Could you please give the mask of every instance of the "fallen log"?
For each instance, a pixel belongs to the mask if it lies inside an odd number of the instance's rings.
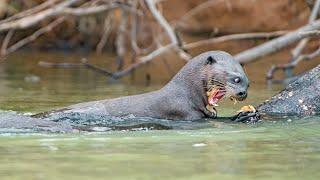
[[[302,76],[288,85],[285,89],[268,100],[257,107],[258,112],[264,116],[306,116],[315,115],[320,113],[320,64],[318,66],[306,73]]]

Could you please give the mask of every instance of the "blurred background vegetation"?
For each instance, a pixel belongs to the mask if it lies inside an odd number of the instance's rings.
[[[48,51],[57,51],[93,54],[115,54],[114,58],[108,67],[87,67],[91,65],[85,60],[86,67],[106,75],[113,75],[117,78],[130,74],[136,69],[145,64],[154,63],[162,64],[156,67],[172,74],[188,60],[199,53],[211,50],[224,50],[234,55],[273,39],[285,35],[291,31],[308,24],[312,10],[317,2],[313,0],[270,0],[266,1],[258,0],[92,0],[88,1],[82,0],[0,0],[0,33],[1,55],[2,59],[6,59],[8,55],[19,50]],[[289,44],[286,48],[270,57],[258,59],[266,62],[267,68],[262,76],[274,65],[287,63],[293,60],[295,55],[290,52],[295,47]],[[319,42],[315,37],[309,43],[305,43],[300,54],[312,52],[318,48]],[[302,72],[315,66],[320,61],[314,61],[310,63],[303,63],[302,69],[298,68],[297,72]],[[43,62],[39,65],[51,67],[60,65]],[[74,67],[74,64],[65,64],[61,66]]]

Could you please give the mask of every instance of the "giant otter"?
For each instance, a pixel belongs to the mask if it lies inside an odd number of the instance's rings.
[[[249,81],[243,69],[239,63],[233,59],[231,55],[222,51],[210,51],[201,54],[195,57],[186,64],[173,78],[169,83],[159,90],[143,94],[91,102],[76,104],[60,110],[47,113],[42,113],[36,117],[48,117],[57,113],[62,114],[78,113],[88,115],[92,114],[116,116],[120,117],[132,115],[136,117],[148,117],[175,120],[195,120],[207,117],[214,118],[218,115],[214,107],[222,97],[229,97],[241,101],[247,97],[247,90],[249,85]]]

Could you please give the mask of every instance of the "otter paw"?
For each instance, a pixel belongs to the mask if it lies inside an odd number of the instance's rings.
[[[250,123],[254,123],[260,120],[260,115],[258,111],[251,105],[247,105],[249,106],[244,106],[239,110],[237,115],[232,118],[232,121],[237,122]]]
[[[217,116],[217,112],[215,108],[213,107],[215,106],[207,105],[206,108],[208,112],[206,114],[211,118],[216,118]]]

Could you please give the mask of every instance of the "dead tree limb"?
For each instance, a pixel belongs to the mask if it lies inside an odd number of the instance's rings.
[[[39,4],[39,5],[29,9],[16,14],[12,16],[0,21],[0,25],[1,24],[11,21],[28,16],[35,13],[47,8],[53,5],[60,0],[48,0],[46,1],[41,4]]]
[[[181,57],[186,60],[192,59],[191,58],[191,56],[189,55],[180,48],[182,47],[179,47],[179,41],[177,36],[173,29],[172,29],[170,25],[160,12],[157,10],[156,5],[154,0],[146,0],[146,2],[151,12],[160,25],[162,26],[167,33],[170,39],[172,45],[176,48],[179,53],[180,57]]]
[[[83,58],[81,63],[87,68],[92,70],[96,72],[104,75],[107,76],[114,78],[114,74],[110,72],[98,67],[91,64],[87,62],[87,59]]]
[[[291,51],[292,57],[289,63],[288,64],[278,65],[273,65],[267,74],[267,80],[271,82],[283,82],[280,80],[273,81],[275,80],[273,80],[275,72],[279,70],[283,70],[285,73],[286,78],[292,78],[293,74],[293,70],[296,65],[300,62],[306,60],[310,60],[310,58],[314,58],[319,55],[318,54],[316,50],[315,52],[308,55],[303,55],[302,53],[305,48],[310,40],[311,36],[306,38],[302,39],[292,51],[292,53]],[[320,0],[316,0],[311,12],[309,19],[309,24],[313,23],[316,20],[319,13],[320,7]],[[315,30],[315,31],[302,32],[303,34],[307,34],[318,36],[320,31]]]
[[[131,29],[130,34],[131,38],[129,39],[131,39],[130,44],[131,42],[131,48],[133,51],[134,56],[137,56],[135,55],[140,54],[141,49],[139,47],[137,43],[137,24],[138,22],[137,18],[138,18],[136,14],[132,14],[131,17]],[[133,2],[132,8],[136,9],[138,5],[138,1],[133,1],[132,4]],[[133,62],[134,60],[136,58],[133,58]]]
[[[263,44],[247,50],[235,55],[235,59],[239,62],[243,64],[249,63],[254,61],[257,60],[257,59],[278,51],[298,41],[307,37],[311,37],[311,34],[306,33],[302,33],[300,32],[305,32],[319,30],[320,28],[320,20],[317,20],[317,21],[302,27],[296,30],[285,35],[275,39],[267,42]],[[312,34],[313,37],[315,35],[313,34]]]
[[[121,70],[123,67],[126,51],[126,32],[128,19],[128,15],[126,11],[122,10],[121,13],[121,19],[120,24],[119,26],[117,35],[115,45],[116,45],[117,61],[116,59],[117,65],[117,70]]]
[[[155,4],[154,1],[155,0],[146,0],[146,2],[152,14],[159,23],[164,29],[167,33],[170,38],[171,42],[176,45],[178,44],[178,41],[176,36],[173,30],[167,21],[157,9]]]
[[[286,34],[290,32],[291,31],[276,31],[274,32],[264,32],[252,33],[248,33],[234,34],[217,37],[212,38],[198,41],[196,42],[185,44],[184,43],[183,48],[188,49],[196,48],[197,47],[212,44],[224,42],[229,41],[237,40],[254,39],[267,39],[281,36]]]
[[[311,39],[307,38],[304,38],[304,39],[300,41],[296,47],[292,52],[292,57],[291,61],[295,61],[295,59],[297,59],[302,52],[309,41]],[[318,13],[320,8],[320,0],[316,0],[316,2],[314,6],[313,7],[311,14],[309,18],[309,24],[313,23],[317,18]]]
[[[320,56],[320,46],[318,49],[313,52],[309,54],[301,55],[294,61],[291,62],[287,64],[279,65],[273,65],[270,69],[267,74],[267,80],[273,82],[277,82],[281,83],[285,80],[274,79],[274,75],[277,70],[291,69],[296,66],[299,62],[304,61],[312,60],[313,59],[319,56]],[[292,78],[291,76],[290,78]]]
[[[63,15],[83,16],[91,15],[92,14],[96,14],[108,11],[119,8],[122,8],[123,10],[130,11],[134,11],[132,12],[139,14],[137,15],[142,15],[140,11],[133,10],[129,5],[116,3],[115,4],[107,5],[102,5],[90,7],[84,8],[64,8],[62,12],[60,13]]]
[[[2,57],[6,55],[7,53],[7,48],[12,37],[14,33],[14,30],[10,30],[5,37],[1,47],[0,57]]]
[[[139,61],[136,63],[131,65],[127,68],[121,71],[114,73],[114,77],[116,78],[120,78],[131,73],[133,71],[143,65],[149,62],[155,58],[159,56],[164,53],[169,51],[176,46],[174,44],[170,44],[165,46],[164,46],[160,48],[145,56],[139,58]]]
[[[13,29],[24,29],[34,25],[46,18],[48,18],[56,15],[62,12],[64,9],[65,8],[74,4],[80,1],[81,0],[69,0],[58,4],[52,8],[42,11],[31,16],[28,16],[14,21],[10,21],[6,23],[0,24],[0,32],[3,31],[7,31]]]
[[[90,7],[82,8],[68,8],[72,5],[76,3],[82,1],[80,0],[69,0],[58,4],[57,5],[53,7],[39,12],[23,18],[7,22],[0,24],[0,32],[5,31],[7,31],[11,29],[23,29],[28,28],[47,18],[54,17],[60,15],[65,15],[82,16],[104,12],[115,9],[120,8],[122,8],[126,10],[132,11],[132,8],[125,4],[117,3],[110,4],[106,5],[102,5]],[[141,14],[140,12],[136,11],[136,13]]]
[[[19,41],[8,48],[4,51],[3,51],[1,55],[4,56],[13,52],[17,50],[27,44],[35,40],[40,36],[47,32],[51,31],[52,29],[60,24],[65,21],[65,17],[61,17],[48,24],[47,26],[43,27],[36,31],[31,35]],[[10,33],[12,31],[11,29]]]
[[[87,59],[83,58],[81,59],[81,63],[53,63],[44,61],[40,61],[38,64],[39,66],[49,68],[68,68],[66,69],[73,68],[87,68],[94,71],[98,73],[109,77],[113,77],[113,73],[107,71],[91,64],[87,62]]]
[[[61,4],[56,5],[50,9],[42,11],[34,15],[17,20],[13,21],[10,21],[6,23],[0,24],[0,32],[2,25],[15,24],[14,22],[25,22],[28,24],[20,27],[27,27],[32,26],[32,23],[36,23],[36,21],[39,21],[55,14],[62,14],[84,15],[88,15],[92,13],[96,13],[103,12],[111,10],[118,8],[123,7],[121,3],[116,3],[108,5],[103,5],[86,8],[81,7],[90,4],[90,2],[84,3],[78,9],[65,8],[65,6],[69,6],[78,1],[79,0],[72,0],[72,1],[60,3]],[[6,41],[3,42],[1,51],[1,55],[4,56],[17,50],[27,44],[35,40],[40,36],[45,33],[51,31],[55,27],[62,23],[66,18],[66,16],[62,16],[44,27],[43,27],[36,31],[31,35],[19,41],[7,49],[8,41],[11,37],[7,36]],[[39,10],[38,5],[33,11],[25,10],[29,13],[20,13],[23,14],[29,14],[34,11]],[[33,18],[38,16],[32,22],[28,21]],[[130,11],[134,11],[132,8]],[[96,1],[91,1],[92,3]],[[124,5],[128,7],[130,6]],[[16,16],[16,18],[18,17],[20,16]],[[10,35],[12,34],[7,34]]]
[[[96,53],[101,54],[103,49],[105,45],[108,40],[108,38],[110,34],[111,33],[114,26],[114,22],[111,16],[107,16],[105,19],[104,24],[104,29],[100,40],[96,47]]]
[[[146,0],[146,2],[151,12],[155,18],[164,29],[168,35],[170,39],[171,43],[168,44],[159,48],[147,55],[142,57],[138,58],[138,62],[131,65],[127,68],[121,71],[113,73],[113,77],[118,78],[122,77],[129,74],[136,69],[152,60],[162,54],[173,49],[178,48],[179,53],[180,57],[183,57],[188,59],[192,57],[188,55],[186,55],[187,53],[180,52],[182,51],[178,46],[179,41],[178,40],[173,30],[169,24],[166,20],[157,9],[155,3],[155,1],[151,0]]]
[[[293,69],[296,65],[302,61],[308,61],[313,59],[319,56],[320,56],[320,47],[318,47],[318,49],[313,52],[309,54],[303,54],[298,56],[298,58],[294,59],[295,60],[287,64],[277,65],[273,65],[270,69],[267,74],[267,80],[271,81],[272,82],[282,82],[282,80],[274,80],[274,73],[275,75],[276,71],[281,70]],[[311,34],[315,34],[319,36],[320,36],[320,31],[316,31],[312,32],[307,32],[305,33]],[[288,77],[286,78],[290,78],[292,77]]]

